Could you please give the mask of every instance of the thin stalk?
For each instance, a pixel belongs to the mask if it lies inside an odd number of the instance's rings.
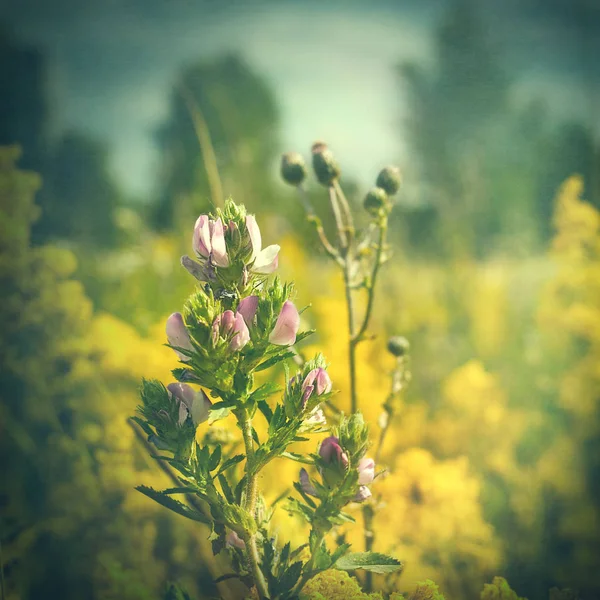
[[[303,187],[299,186],[297,188],[301,201],[306,212],[308,221],[313,225],[321,243],[321,244],[328,255],[337,263],[341,266],[343,266],[343,262],[339,253],[329,241],[319,218],[314,211],[310,203],[306,191]]]
[[[355,327],[354,304],[350,279],[352,262],[353,258],[349,251],[346,256],[344,271],[344,282],[347,311],[349,338],[348,350],[349,364],[350,387],[351,407],[351,413],[357,412],[358,408],[358,403],[356,379],[356,344],[354,343],[355,333]]]
[[[364,536],[365,542],[365,551],[369,552],[373,549],[375,538],[373,530],[373,518],[375,513],[371,504],[364,504],[363,509]],[[373,587],[373,575],[371,571],[366,571],[365,576],[365,592],[371,592]]]
[[[339,204],[338,203],[338,198],[333,185],[328,187],[330,202],[334,216],[341,248],[347,251],[348,247],[348,241],[346,227],[342,218]]]
[[[377,278],[381,265],[388,224],[387,225],[387,218],[381,222],[379,232],[379,237],[377,246],[377,250],[370,281],[368,285],[368,294],[367,305],[363,321],[357,333],[352,336],[352,343],[357,344],[362,340],[369,323],[371,317],[374,304],[374,294]]]
[[[351,240],[354,236],[355,231],[354,224],[351,211],[346,197],[340,185],[338,180],[336,178],[333,183],[334,188],[341,205],[344,214],[348,236]]]
[[[256,509],[258,490],[257,479],[257,475],[254,471],[254,443],[252,435],[252,423],[247,411],[243,408],[237,415],[238,420],[242,433],[246,454],[246,483],[244,500],[241,506],[256,519]],[[244,536],[248,557],[248,562],[259,596],[261,600],[269,597],[268,587],[265,579],[260,567],[260,560],[255,535],[248,533]]]
[[[197,102],[186,85],[182,82],[179,86],[179,90],[189,112],[199,144],[202,157],[211,193],[211,198],[214,205],[218,207],[223,207],[223,191],[218,169],[216,156],[212,142],[208,125]]]
[[[390,392],[383,405],[383,408],[386,414],[386,419],[380,431],[377,447],[374,460],[377,464],[380,459],[385,440],[395,414],[394,400],[399,396],[405,387],[406,380],[406,358],[398,358],[397,366],[392,375],[392,382]]]
[[[2,550],[1,539],[0,540],[0,586],[1,596],[2,600],[5,600],[6,596],[5,582],[4,573],[4,566]]]

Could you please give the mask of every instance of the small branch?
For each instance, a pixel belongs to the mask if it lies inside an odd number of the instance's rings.
[[[347,251],[348,247],[348,239],[346,233],[346,228],[342,219],[337,195],[333,186],[328,187],[330,202],[334,216],[341,248]]]
[[[345,218],[348,235],[350,241],[353,239],[355,232],[354,224],[351,211],[346,197],[340,185],[338,180],[336,179],[333,184],[336,193],[341,205],[343,213]]]
[[[387,217],[380,225],[376,256],[367,290],[368,290],[368,296],[367,305],[363,321],[357,333],[352,336],[351,342],[355,345],[362,341],[370,320],[374,303],[375,289],[377,278],[382,262],[382,258],[387,230]]]
[[[305,189],[298,185],[297,189],[302,203],[307,215],[307,220],[313,225],[321,243],[321,244],[328,255],[339,265],[343,267],[343,261],[338,251],[329,241],[322,225],[321,221],[312,208]]]
[[[372,551],[375,539],[373,528],[373,518],[375,513],[371,504],[364,504],[363,509],[364,537],[365,543],[365,551],[368,552]],[[365,592],[370,593],[373,588],[373,575],[371,571],[366,571],[365,578]]]
[[[302,589],[307,582],[314,576],[313,569],[317,551],[321,546],[325,538],[325,534],[326,533],[322,532],[317,539],[317,542],[315,546],[315,552],[312,552],[310,558],[308,562],[305,566],[305,572],[294,590],[296,594],[299,594]]]

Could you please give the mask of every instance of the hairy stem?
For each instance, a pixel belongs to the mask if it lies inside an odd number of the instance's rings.
[[[237,415],[239,425],[242,431],[246,454],[246,480],[245,493],[242,507],[255,518],[258,492],[257,475],[254,471],[254,441],[252,435],[252,422],[246,409],[241,409]],[[248,564],[254,580],[255,585],[261,600],[269,597],[268,587],[265,579],[260,567],[260,557],[259,557],[255,534],[248,533],[244,536],[248,557]]]

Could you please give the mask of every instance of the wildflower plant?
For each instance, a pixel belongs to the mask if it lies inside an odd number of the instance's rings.
[[[138,490],[173,512],[208,526],[214,554],[228,553],[232,570],[216,580],[239,578],[254,598],[278,600],[302,598],[305,585],[321,572],[331,569],[389,572],[401,569],[400,560],[373,552],[352,552],[348,543],[326,539],[335,527],[353,521],[346,506],[369,499],[376,465],[367,455],[370,434],[361,414],[354,410],[348,417],[340,413],[333,424],[327,424],[322,408],[335,392],[322,354],[304,362],[293,347],[313,332],[300,332],[300,312],[294,302],[294,286],[271,275],[277,270],[280,247],[275,244],[264,248],[256,218],[230,199],[223,208],[197,218],[192,235],[193,256],[183,256],[182,265],[199,283],[181,311],[173,313],[166,322],[166,338],[182,365],[173,371],[174,382],[143,381],[137,423],[160,454],[155,457],[169,465],[176,485],[161,491],[141,485]],[[268,506],[259,487],[259,473],[273,460],[294,460],[304,465],[293,485],[296,494],[288,499],[287,508],[310,524],[308,542],[293,549],[289,541],[278,539],[269,522],[275,506]],[[235,419],[243,445],[208,433],[211,424],[223,419]],[[310,455],[289,451],[291,443],[309,440],[313,434],[328,434]],[[257,386],[256,374],[283,364],[286,382],[280,387],[272,378]],[[319,171],[323,180],[335,176],[335,170],[323,163]],[[260,438],[253,423],[258,419],[266,421],[266,433]]]

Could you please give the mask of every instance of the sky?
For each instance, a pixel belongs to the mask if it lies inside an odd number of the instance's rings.
[[[382,165],[392,162],[402,164],[408,152],[402,133],[406,117],[401,86],[394,70],[404,60],[431,64],[433,31],[445,7],[446,0],[409,0],[360,2],[351,0],[310,1],[293,0],[274,2],[255,0],[106,0],[97,3],[84,0],[4,0],[0,5],[0,19],[9,23],[19,40],[39,46],[47,53],[52,75],[52,92],[57,132],[73,129],[89,132],[109,142],[111,149],[111,168],[127,194],[142,198],[152,194],[158,158],[152,136],[167,114],[170,90],[179,70],[186,64],[235,49],[273,85],[282,111],[282,148],[306,152],[314,139],[326,139],[346,168],[360,181],[370,180]],[[600,122],[600,69],[594,56],[600,56],[600,3],[595,0],[480,0],[492,34],[502,48],[502,57],[516,77],[513,99],[516,104],[540,97],[556,115],[581,118],[592,124]]]

